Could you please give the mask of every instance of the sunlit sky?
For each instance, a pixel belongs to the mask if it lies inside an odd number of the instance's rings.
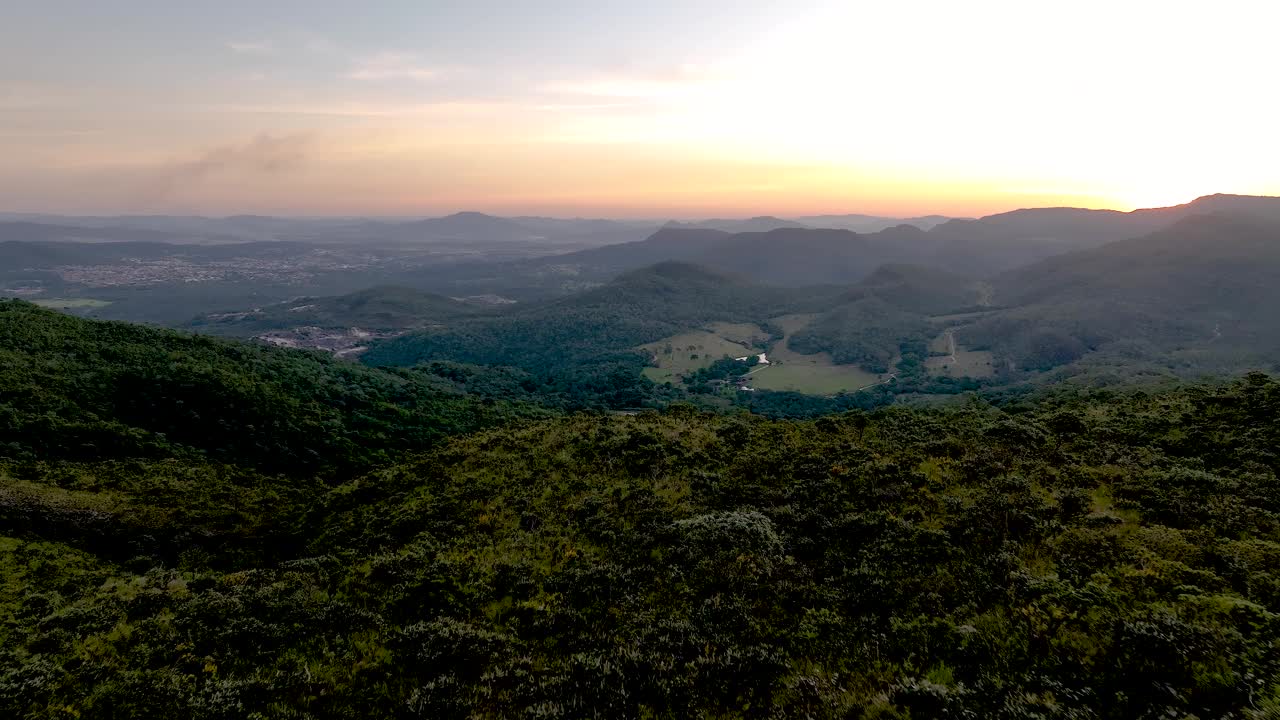
[[[4,0],[0,32],[0,210],[37,212],[370,215],[420,215],[470,209],[501,213],[680,217],[835,212],[978,215],[1029,206],[1064,205],[1126,209],[1177,203],[1214,192],[1280,195],[1280,3],[1273,0],[1109,0],[925,1],[744,0],[440,1],[222,0],[217,2]]]

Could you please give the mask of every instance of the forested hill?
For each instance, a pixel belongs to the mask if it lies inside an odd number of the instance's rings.
[[[270,330],[285,330],[302,326],[380,331],[398,331],[440,324],[483,312],[484,308],[447,297],[410,288],[394,286],[379,286],[344,295],[325,297],[304,297],[240,312],[205,313],[188,323],[187,327],[202,332],[235,336],[250,336]]]
[[[922,266],[898,264],[883,265],[839,298],[841,304],[876,297],[900,309],[921,314],[941,314],[976,309],[990,303],[990,292],[984,283],[950,272]]]
[[[1280,324],[1264,309],[1280,305],[1280,223],[1255,217],[1214,214],[1190,217],[1156,233],[1046,260],[992,279],[995,303],[1006,307],[957,332],[959,338],[976,346],[990,347],[1024,367],[1055,367],[1100,351],[1118,347],[1129,358],[1168,358],[1172,367],[1188,367],[1200,372],[1237,372],[1247,367],[1274,369],[1280,348]]]
[[[1275,281],[1280,278],[1280,220],[1269,222],[1253,218],[1215,214],[1194,216],[1154,233],[1108,244],[1094,249],[1052,258],[993,278],[1001,304],[1066,303],[1102,298],[1110,300],[1166,307],[1177,313],[1209,307],[1234,312],[1280,300],[1280,289]]]
[[[244,343],[236,343],[124,323],[85,320],[42,309],[22,301],[0,301],[0,454],[20,461],[53,458],[88,460],[173,457],[231,463],[266,472],[308,477],[381,465],[408,448],[425,448],[449,434],[477,429],[535,411],[526,408],[468,397],[454,380],[418,371],[389,372],[340,361],[320,352],[291,351]]]
[[[1124,212],[1070,208],[1031,208],[974,219],[946,221],[924,230],[908,224],[864,232],[797,227],[778,221],[753,226],[755,231],[729,233],[681,226],[666,226],[644,240],[526,261],[506,267],[506,272],[534,284],[559,283],[566,279],[600,282],[623,272],[670,260],[693,263],[722,272],[739,274],[764,283],[791,286],[856,283],[885,263],[906,263],[941,268],[980,279],[1062,254],[1095,248],[1111,242],[1145,236],[1196,215],[1216,214],[1273,222],[1280,218],[1280,198],[1215,195],[1177,206]]]
[[[361,360],[372,365],[410,366],[425,362],[447,360],[490,366],[512,366],[534,375],[546,394],[614,407],[627,407],[642,403],[651,388],[639,375],[649,360],[636,347],[713,321],[754,322],[789,312],[805,312],[826,306],[841,290],[827,287],[793,289],[765,286],[686,263],[666,262],[624,274],[602,287],[546,303],[517,306],[501,314],[453,321],[447,327],[419,331],[374,344]]]
[[[686,406],[632,416],[561,417],[448,440],[417,459],[334,483],[257,473],[268,448],[217,452],[241,403],[271,411],[279,425],[240,422],[241,443],[263,435],[297,457],[347,448],[351,442],[426,451],[414,433],[347,435],[393,377],[311,358],[118,325],[83,323],[9,303],[3,307],[4,415],[0,430],[0,716],[18,718],[582,718],[1233,718],[1265,720],[1280,711],[1280,384],[1260,374],[1226,387],[1190,387],[1157,395],[1104,393],[935,410],[888,409],[796,423],[703,413]],[[50,428],[110,426],[113,440],[132,433],[100,413],[158,443],[161,420],[203,451],[155,461],[106,458]],[[194,405],[206,410],[149,421],[137,412]]]

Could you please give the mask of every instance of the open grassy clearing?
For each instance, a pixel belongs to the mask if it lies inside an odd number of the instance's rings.
[[[853,391],[879,382],[881,378],[856,366],[808,363],[784,363],[770,365],[749,375],[751,387],[768,390],[791,391],[816,395],[832,395],[840,392]]]
[[[736,357],[761,352],[746,345],[731,341],[713,332],[701,330],[688,332],[643,345],[639,349],[650,354],[654,359],[657,367],[647,369],[645,375],[658,382],[674,381],[674,376],[709,366],[712,362],[725,356]],[[665,372],[659,373],[648,372],[658,370]]]
[[[827,395],[856,390],[881,381],[881,377],[853,365],[836,365],[829,353],[801,354],[789,348],[789,336],[808,325],[817,316],[809,314],[795,314],[773,318],[769,321],[781,328],[786,336],[772,347],[767,355],[772,364],[750,374],[750,385],[759,389],[800,392],[808,394]]]
[[[805,327],[819,316],[816,314],[791,314],[774,317],[770,319],[769,322],[780,327],[787,337]]]
[[[716,322],[708,325],[707,330],[728,341],[750,347],[763,349],[770,337],[757,325],[749,323],[738,323]]]
[[[929,373],[934,376],[983,378],[992,376],[995,371],[994,355],[988,351],[970,351],[962,349],[955,341],[953,333],[948,330],[935,337],[929,344],[929,351],[947,354],[928,358],[925,362],[925,366]]]
[[[829,353],[819,353],[808,355],[791,350],[789,346],[789,340],[791,335],[808,325],[817,315],[805,315],[797,314],[773,318],[769,321],[781,328],[785,334],[784,338],[776,343],[769,351],[769,360],[784,364],[797,364],[815,366],[836,366]]]
[[[668,368],[646,367],[642,372],[643,376],[658,384],[673,383],[678,382],[675,371]]]
[[[932,375],[951,377],[962,377],[983,378],[992,376],[995,372],[994,357],[992,353],[987,351],[971,351],[957,350],[954,361],[951,356],[933,357],[926,360],[925,366]]]
[[[48,298],[46,299],[37,299],[30,301],[41,307],[60,310],[71,309],[98,308],[105,307],[112,304],[113,302],[88,298]]]
[[[704,330],[687,332],[639,347],[655,359],[656,366],[644,369],[644,376],[657,383],[679,382],[680,376],[708,366],[721,357],[737,357],[756,354],[767,349],[770,365],[756,367],[749,375],[749,386],[761,389],[798,392],[817,395],[828,395],[861,389],[879,382],[884,378],[853,365],[837,365],[829,353],[803,354],[790,350],[788,336],[809,324],[816,315],[797,314],[773,318],[769,321],[783,330],[786,336],[768,349],[765,345],[768,338],[761,327],[747,323],[713,323]]]
[[[931,340],[928,346],[928,350],[932,353],[937,353],[946,355],[950,355],[954,349],[952,345],[953,341],[952,336],[949,332],[944,332]]]
[[[866,372],[855,366],[837,365],[830,354],[825,352],[810,354],[803,354],[790,349],[789,340],[792,334],[808,325],[817,316],[811,315],[789,315],[774,318],[770,321],[783,329],[785,337],[779,341],[769,350],[768,357],[772,363],[789,366],[823,368],[836,368],[854,370],[866,377],[871,377],[873,382],[879,377],[874,374]]]

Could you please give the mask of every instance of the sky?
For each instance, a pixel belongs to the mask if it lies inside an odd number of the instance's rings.
[[[197,3],[150,0],[0,0],[0,211],[80,213],[420,215],[461,210],[583,216],[690,217],[835,213],[980,215],[1023,207],[1064,205],[1126,209],[1174,204],[1215,192],[1280,195],[1279,3],[1269,0],[1070,0],[855,0],[441,1],[227,0]]]

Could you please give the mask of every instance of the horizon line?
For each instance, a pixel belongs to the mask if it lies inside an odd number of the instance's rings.
[[[860,216],[873,218],[905,220],[933,217],[952,219],[977,219],[1027,210],[1082,210],[1127,213],[1184,206],[1209,197],[1245,197],[1280,199],[1280,196],[1227,193],[1212,193],[1197,196],[1185,202],[1158,206],[1134,207],[1127,210],[1116,207],[1089,207],[1081,205],[1061,205],[1023,206],[981,215],[956,215],[934,212],[925,212],[908,215],[880,214],[870,211],[820,211],[781,214],[768,212],[712,213],[700,215],[680,213],[628,214],[617,215],[601,214],[543,214],[537,211],[511,213],[463,208],[449,212],[389,214],[338,213],[322,214],[245,212],[222,214],[171,212],[65,212],[0,210],[0,218],[11,221],[27,218],[111,219],[172,217],[193,219],[224,220],[248,217],[292,220],[395,220],[408,221],[438,219],[460,215],[472,214],[503,219],[536,218],[589,221],[594,220],[653,222],[726,220],[741,221],[765,218],[794,221],[802,218]]]

